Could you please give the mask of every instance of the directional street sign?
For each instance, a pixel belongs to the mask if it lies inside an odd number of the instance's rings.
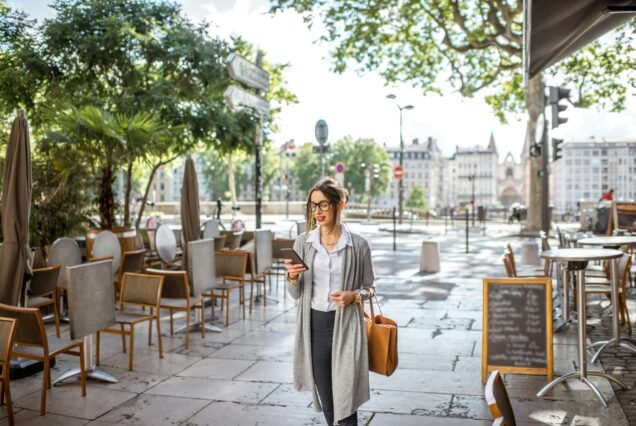
[[[255,64],[240,55],[232,54],[228,58],[228,72],[233,79],[241,82],[253,88],[267,92],[269,89],[269,73],[260,68]]]
[[[402,179],[404,173],[402,167],[398,165],[394,167],[393,172],[394,178],[399,180]]]
[[[237,86],[230,85],[224,93],[224,97],[228,105],[231,109],[238,109],[247,107],[256,109],[263,117],[269,116],[269,102],[263,98],[247,91]]]
[[[336,173],[341,174],[345,172],[345,164],[341,162],[337,162],[339,163],[336,163],[335,168]]]

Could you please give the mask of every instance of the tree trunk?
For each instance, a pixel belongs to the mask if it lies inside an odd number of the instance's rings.
[[[132,184],[133,162],[131,161],[128,165],[126,172],[126,183],[124,205],[124,226],[130,226],[131,224],[130,220],[131,200]]]
[[[235,183],[233,165],[233,154],[229,152],[227,156],[228,170],[228,182],[230,194],[231,202],[232,207],[237,205],[237,201]]]
[[[108,163],[102,168],[99,199],[100,224],[101,228],[108,229],[113,228],[115,224],[115,205],[113,189],[114,177],[112,164]]]
[[[160,167],[169,163],[175,160],[178,156],[175,156],[167,160],[158,162],[152,167],[150,175],[144,193],[143,199],[142,199],[139,211],[135,224],[135,229],[139,230],[142,217],[147,203],[147,199],[149,195],[155,175],[157,171]]]
[[[526,226],[526,231],[537,232],[541,230],[541,217],[542,183],[541,179],[538,174],[542,166],[541,161],[541,157],[528,157],[530,164],[529,170],[528,189],[528,212]],[[545,106],[544,102],[545,94],[545,89],[541,73],[529,80],[525,95],[526,105],[528,113],[528,121],[525,146],[527,150],[535,142],[535,136],[539,115],[544,112]],[[542,146],[542,150],[548,148]]]

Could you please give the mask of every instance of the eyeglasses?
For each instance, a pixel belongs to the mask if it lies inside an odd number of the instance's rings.
[[[315,211],[319,208],[322,212],[328,211],[330,207],[331,203],[328,201],[324,200],[318,203],[308,202],[307,204],[307,208],[312,210],[310,211]]]

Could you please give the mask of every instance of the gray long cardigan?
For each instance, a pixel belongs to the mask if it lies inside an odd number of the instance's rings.
[[[334,417],[335,421],[348,417],[370,398],[369,385],[368,352],[366,329],[361,310],[358,304],[353,303],[344,308],[337,306],[334,327],[332,358],[332,379],[334,406]],[[288,291],[292,298],[300,301],[298,306],[293,363],[294,386],[295,390],[308,390],[312,392],[314,409],[321,412],[321,406],[318,399],[313,374],[311,354],[311,331],[310,322],[312,290],[312,270],[300,274],[297,284],[287,283]],[[365,239],[352,233],[352,246],[347,245],[344,251],[341,280],[341,289],[351,291],[360,289],[364,299],[374,292],[374,274],[370,250]],[[307,243],[308,233],[303,233],[295,241],[294,250],[299,253],[307,265],[312,267],[316,251],[311,243]]]

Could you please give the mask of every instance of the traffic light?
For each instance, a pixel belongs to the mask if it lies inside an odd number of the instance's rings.
[[[552,138],[551,141],[552,141],[552,145],[553,161],[556,161],[562,158],[561,153],[562,149],[561,145],[562,145],[564,140],[562,139]]]
[[[551,109],[551,125],[552,129],[556,128],[560,125],[565,123],[569,120],[564,117],[560,117],[558,114],[566,110],[568,106],[566,105],[559,104],[559,101],[563,99],[569,100],[570,90],[565,88],[560,87],[550,86],[549,89],[549,96],[548,101],[550,105]]]
[[[540,157],[541,155],[541,144],[533,143],[530,147],[529,153],[531,157]]]

